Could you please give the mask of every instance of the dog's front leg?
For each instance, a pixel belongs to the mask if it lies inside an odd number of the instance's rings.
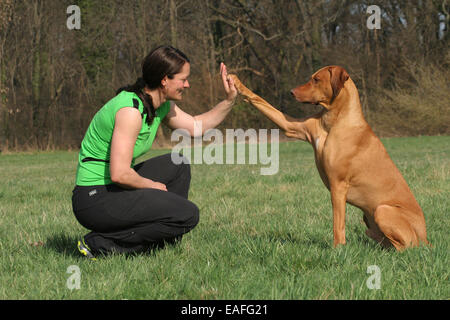
[[[330,188],[332,204],[333,216],[333,227],[334,247],[337,247],[339,245],[345,245],[346,242],[345,237],[345,223],[346,199],[348,188],[348,184],[344,182],[340,182],[338,183],[331,183]]]
[[[254,93],[245,86],[241,82],[236,75],[230,74],[229,76],[233,79],[235,86],[240,94],[250,103],[269,119],[279,127],[288,137],[292,137],[312,143],[314,133],[317,129],[318,120],[320,116],[316,115],[307,118],[297,119],[283,113],[274,107],[262,98]]]

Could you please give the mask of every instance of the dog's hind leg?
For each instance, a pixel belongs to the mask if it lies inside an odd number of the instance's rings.
[[[411,246],[419,246],[419,241],[418,236],[408,220],[404,216],[404,209],[397,207],[386,205],[379,205],[376,210],[374,216],[375,221],[380,230],[395,248],[400,251]]]
[[[363,219],[367,227],[367,229],[365,233],[368,237],[374,240],[384,248],[391,248],[393,247],[391,243],[380,230],[376,224],[373,220],[372,218],[370,222],[369,221],[369,220],[365,214],[364,213],[363,218]]]

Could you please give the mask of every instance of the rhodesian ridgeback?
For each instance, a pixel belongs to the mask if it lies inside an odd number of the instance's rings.
[[[341,66],[327,66],[312,74],[310,81],[293,89],[291,93],[300,102],[320,105],[324,108],[315,115],[300,119],[293,118],[281,112],[243,85],[235,75],[231,75],[240,94],[255,107],[278,126],[289,137],[293,137],[310,143],[314,149],[316,165],[322,180],[331,193],[333,216],[334,247],[345,244],[345,220],[346,202],[359,208],[364,212],[363,218],[367,227],[366,234],[384,247],[395,247],[398,251],[422,243],[428,244],[424,214],[403,177],[389,156],[383,145],[364,118],[357,89],[353,81]]]

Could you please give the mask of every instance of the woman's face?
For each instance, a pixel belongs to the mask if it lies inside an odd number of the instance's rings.
[[[180,72],[174,75],[172,79],[171,79],[166,76],[162,81],[163,87],[163,91],[165,94],[167,100],[171,100],[178,101],[182,99],[182,94],[185,88],[189,88],[190,87],[189,83],[187,79],[190,74],[190,64],[186,62],[183,66]]]

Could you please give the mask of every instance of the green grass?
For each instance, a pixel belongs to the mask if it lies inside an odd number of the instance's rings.
[[[75,246],[77,237],[88,232],[75,220],[71,207],[71,194],[75,176],[77,152],[20,153],[0,155],[0,299],[449,299],[449,253],[450,136],[382,139],[386,148],[406,179],[425,213],[429,239],[434,246],[411,249],[401,253],[381,249],[365,235],[361,211],[348,205],[346,220],[347,246],[332,248],[332,217],[329,193],[318,176],[311,147],[303,142],[280,143],[280,164],[278,173],[271,176],[260,176],[260,165],[193,165],[190,199],[198,205],[201,216],[199,225],[185,236],[179,245],[150,253],[130,257],[115,255],[90,261],[80,256]],[[381,290],[369,290],[366,285],[369,265],[377,265],[381,272]],[[80,290],[69,290],[65,284],[70,275],[66,271],[73,264],[81,269]],[[153,150],[145,158],[168,152],[170,150]]]

